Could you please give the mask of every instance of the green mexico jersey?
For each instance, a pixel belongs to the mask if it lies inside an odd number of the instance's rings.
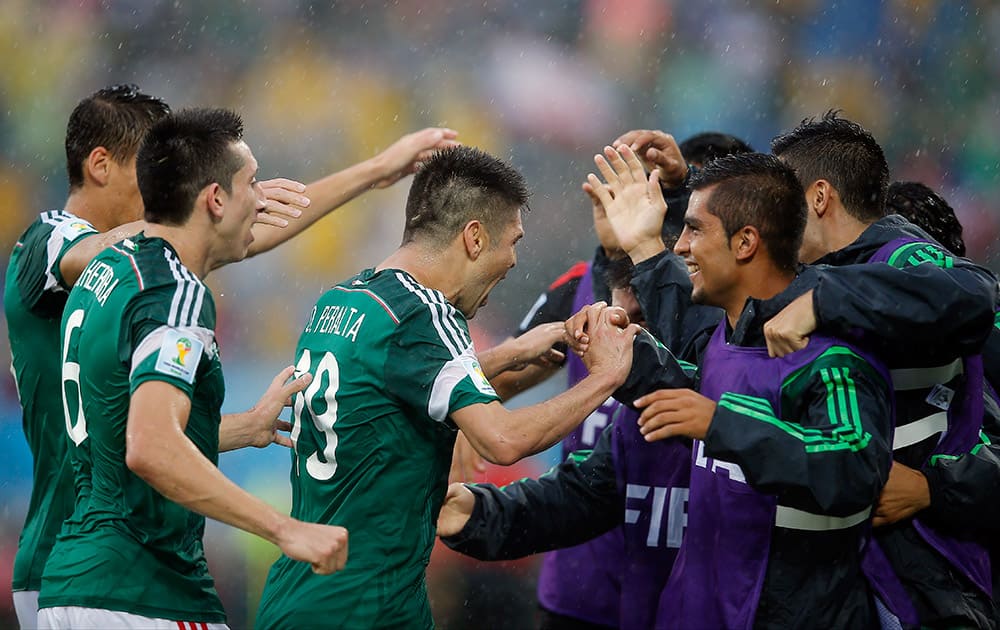
[[[38,607],[77,606],[121,611],[150,617],[203,622],[224,622],[225,616],[206,563],[202,542],[205,518],[169,501],[128,469],[125,460],[125,437],[131,392],[147,381],[164,381],[189,395],[192,406],[185,434],[213,463],[218,461],[218,433],[225,387],[214,334],[215,308],[211,292],[181,262],[166,240],[140,235],[104,250],[87,266],[70,295],[62,322],[62,386],[67,414],[64,433],[68,431],[78,497],[74,512],[64,525],[44,572]]]
[[[270,570],[257,619],[257,628],[288,628],[324,625],[341,628],[428,627],[433,625],[423,576],[434,543],[436,519],[445,493],[456,429],[448,415],[468,405],[499,400],[480,369],[465,319],[440,293],[422,286],[408,274],[399,270],[366,271],[325,293],[315,306],[296,350],[296,368],[314,375],[311,384],[294,399],[292,439],[295,444],[292,463],[293,516],[302,520],[344,526],[349,531],[349,554],[345,570],[329,576],[314,575],[309,565],[282,556]]]
[[[74,501],[72,472],[66,457],[67,446],[63,408],[59,390],[60,376],[59,326],[69,289],[58,268],[65,253],[82,239],[98,232],[89,223],[69,213],[54,211],[41,214],[19,238],[12,253],[6,275],[4,302],[12,359],[12,369],[23,412],[22,425],[33,459],[33,486],[24,526],[21,533],[13,571],[13,591],[38,591],[44,566],[63,521],[72,512]]]

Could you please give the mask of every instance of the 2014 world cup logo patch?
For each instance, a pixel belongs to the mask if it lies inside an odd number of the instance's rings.
[[[204,342],[194,336],[177,329],[169,329],[164,332],[155,366],[157,371],[183,380],[189,384],[193,382],[201,356],[204,350]]]

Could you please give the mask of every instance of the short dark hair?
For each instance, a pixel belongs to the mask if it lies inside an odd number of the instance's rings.
[[[526,207],[529,194],[524,178],[514,167],[502,160],[474,147],[458,146],[436,152],[417,172],[409,192],[405,212],[404,245],[420,238],[439,245],[448,243],[472,220],[481,220],[491,236],[495,236],[512,218],[510,210]]]
[[[839,116],[839,110],[830,110],[818,120],[808,118],[792,131],[775,137],[771,144],[772,152],[795,169],[804,189],[820,178],[829,181],[838,192],[846,211],[856,219],[869,223],[885,215],[885,201],[889,178],[889,170],[883,151],[870,132],[854,122]]]
[[[154,123],[170,113],[170,107],[164,101],[141,92],[135,84],[122,84],[103,88],[79,102],[70,115],[66,130],[65,145],[68,178],[71,190],[84,185],[83,163],[96,147],[105,147],[116,162],[123,163],[135,156],[144,136]]]
[[[707,203],[708,212],[720,218],[728,239],[745,226],[755,226],[771,258],[780,270],[794,271],[798,263],[798,256],[807,220],[807,211],[803,189],[793,169],[772,155],[759,153],[745,153],[722,157],[709,163],[692,177],[689,186],[695,191],[714,186]]]
[[[634,273],[634,264],[628,256],[624,256],[620,258],[609,260],[604,271],[604,278],[609,289],[626,289],[630,288],[630,283]]]
[[[890,214],[894,213],[903,216],[922,229],[952,253],[963,257],[967,254],[963,234],[963,227],[951,206],[936,192],[922,183],[897,181],[889,185],[886,203],[886,211]]]
[[[753,148],[743,140],[735,136],[720,132],[709,131],[696,134],[686,139],[679,144],[679,148],[684,159],[689,163],[700,167],[713,160],[727,155],[753,152]]]
[[[200,191],[206,186],[216,182],[228,193],[232,193],[232,178],[244,166],[242,158],[234,151],[233,145],[243,139],[243,124],[239,115],[229,110],[221,109],[193,108],[184,110],[160,120],[148,132],[137,156],[137,180],[145,208],[145,219],[150,222],[171,225],[182,225],[188,220]]]

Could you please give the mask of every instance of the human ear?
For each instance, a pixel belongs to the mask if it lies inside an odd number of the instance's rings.
[[[488,243],[488,237],[486,233],[485,227],[479,220],[474,220],[467,223],[463,231],[463,240],[467,255],[473,260],[478,259],[479,255],[485,250]]]
[[[806,195],[807,204],[810,211],[815,213],[818,217],[822,218],[826,213],[830,206],[832,200],[833,188],[829,181],[821,179],[813,182],[807,190]]]
[[[91,151],[84,162],[84,168],[89,177],[102,186],[108,185],[111,167],[111,155],[104,146],[98,146]]]
[[[733,235],[733,240],[731,243],[731,248],[735,253],[738,260],[749,260],[755,255],[760,246],[760,234],[756,227],[752,226],[744,226]]]
[[[225,192],[218,183],[214,183],[207,185],[203,191],[206,196],[206,201],[209,213],[216,220],[222,220],[224,213],[225,197],[224,199]]]

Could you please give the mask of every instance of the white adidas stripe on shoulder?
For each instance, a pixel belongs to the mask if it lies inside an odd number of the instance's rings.
[[[442,342],[455,359],[461,355],[466,348],[470,346],[471,342],[455,319],[455,309],[441,296],[440,292],[434,292],[413,281],[403,273],[396,272],[396,276],[399,282],[427,306],[431,314],[433,324]]]

